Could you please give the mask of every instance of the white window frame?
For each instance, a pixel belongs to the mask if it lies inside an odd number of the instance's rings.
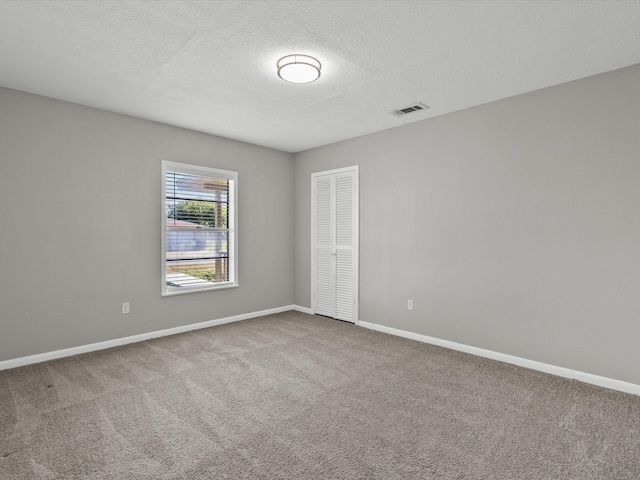
[[[238,220],[238,172],[209,167],[166,161],[162,161],[162,179],[161,224],[161,255],[162,263],[161,267],[162,297],[191,293],[225,289],[238,287],[238,234],[237,230]],[[166,194],[166,172],[172,172],[227,179],[232,181],[229,198],[228,208],[230,209],[227,228],[229,232],[228,249],[228,263],[229,281],[203,286],[192,286],[168,289],[166,279],[167,261]]]

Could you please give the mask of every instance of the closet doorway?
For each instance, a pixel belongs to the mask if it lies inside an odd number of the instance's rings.
[[[358,300],[359,280],[358,276],[359,214],[359,166],[353,166],[344,168],[314,173],[311,177],[312,185],[312,296],[311,304],[313,313],[354,323],[358,322]]]

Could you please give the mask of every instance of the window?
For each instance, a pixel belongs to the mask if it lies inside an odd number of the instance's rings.
[[[163,162],[163,209],[162,254],[163,265],[162,294],[168,295],[198,291],[233,287],[237,286],[237,235],[235,227],[237,223],[237,172],[169,162]]]

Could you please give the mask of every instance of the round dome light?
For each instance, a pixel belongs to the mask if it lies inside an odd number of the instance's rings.
[[[284,56],[277,62],[278,76],[285,81],[298,84],[304,84],[313,82],[320,77],[321,63],[316,59],[310,56],[298,54]]]

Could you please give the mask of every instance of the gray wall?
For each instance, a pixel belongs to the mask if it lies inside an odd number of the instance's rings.
[[[13,358],[293,304],[293,155],[12,90],[0,88],[0,361]],[[239,171],[239,288],[160,298],[161,159]],[[131,315],[121,315],[120,304],[131,301]]]
[[[603,376],[640,384],[640,73],[640,65],[624,69],[297,154],[295,158],[296,240],[295,304],[310,307],[310,176],[311,172],[360,164],[360,320]],[[407,299],[415,299],[415,311],[406,311]]]

